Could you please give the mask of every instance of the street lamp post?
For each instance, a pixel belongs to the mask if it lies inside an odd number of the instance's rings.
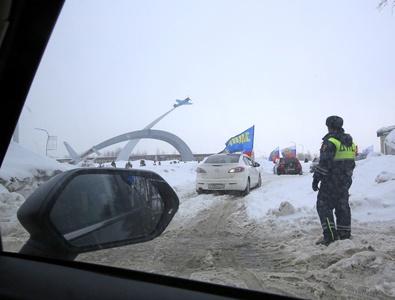
[[[49,133],[44,129],[39,128],[35,128],[36,130],[40,130],[46,132],[47,136],[46,147],[46,155],[47,157],[48,145],[49,137]]]

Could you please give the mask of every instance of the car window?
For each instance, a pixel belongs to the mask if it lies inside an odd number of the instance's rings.
[[[227,156],[222,155],[220,156],[212,156],[208,157],[205,161],[205,163],[238,163],[239,159],[239,155],[225,155]]]
[[[395,128],[393,113],[395,66],[395,26],[390,3],[382,10],[375,9],[380,1],[335,1],[326,3],[307,1],[175,1],[124,1],[68,0],[65,4],[42,59],[24,106],[6,157],[0,171],[0,223],[3,246],[6,251],[18,252],[30,236],[17,219],[17,210],[37,189],[57,174],[76,168],[122,168],[156,172],[167,182],[180,198],[180,209],[162,235],[149,242],[78,254],[77,261],[142,271],[311,299],[344,297],[355,298],[389,298],[394,296],[395,276],[393,245],[394,211],[392,201],[395,168],[391,133]],[[81,176],[64,190],[49,217],[66,240],[73,240],[73,234],[96,225],[104,214],[108,221],[134,209],[144,211],[145,219],[134,219],[138,226],[157,224],[164,209],[159,190],[148,181],[117,177],[103,177],[101,183],[87,189],[92,184],[89,177]],[[326,191],[319,185],[312,191],[313,175],[309,170],[313,157],[320,155],[323,139],[329,133],[325,120],[330,115],[342,115],[344,127],[365,154],[349,175],[350,194],[351,223],[352,239],[342,240],[337,236],[329,246],[314,244],[340,215],[334,215],[334,221],[317,217],[317,197]],[[203,178],[205,164],[239,164],[240,154],[225,154],[224,148],[228,140],[242,144],[253,139],[253,156],[242,160],[251,167],[255,161],[261,165],[248,174],[244,169],[229,165],[220,183],[215,169],[208,185],[216,191],[212,194],[199,194],[195,181],[197,168]],[[237,186],[244,196],[222,193],[224,186]],[[296,169],[297,176],[279,175],[286,168]],[[238,134],[255,125],[254,136]],[[126,196],[130,200],[127,207],[120,205],[119,198]],[[289,149],[296,152],[296,158],[283,158]],[[279,164],[299,161],[297,168]],[[80,239],[75,245],[85,245],[92,241]],[[120,225],[114,239],[124,234]],[[335,193],[328,193],[324,198],[330,200]]]
[[[286,158],[284,159],[285,163],[292,163],[293,162],[294,163],[298,161],[298,159],[294,158]]]
[[[210,156],[212,157],[208,157],[205,161],[205,163],[224,163],[226,162],[224,157],[220,156]]]
[[[253,165],[252,161],[248,158],[247,157],[243,157],[243,159],[246,165],[252,166]]]

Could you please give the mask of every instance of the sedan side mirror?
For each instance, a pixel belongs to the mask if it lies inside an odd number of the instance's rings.
[[[19,253],[72,260],[80,253],[149,241],[160,235],[168,225],[178,210],[179,200],[175,192],[164,179],[154,172],[141,170],[94,168],[78,168],[59,174],[38,188],[25,202],[18,211],[17,215],[20,222],[30,234],[30,238],[22,248]]]
[[[260,164],[256,162],[254,162],[254,167],[260,167]]]

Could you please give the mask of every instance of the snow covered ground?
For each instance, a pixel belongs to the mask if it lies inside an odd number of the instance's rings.
[[[308,172],[310,163],[302,163],[304,175],[273,175],[271,162],[260,160],[262,171],[262,187],[254,190],[247,196],[237,200],[238,210],[234,222],[238,222],[238,230],[245,230],[245,234],[255,234],[262,238],[261,247],[271,251],[273,255],[286,256],[286,262],[280,261],[278,271],[266,272],[255,270],[254,275],[278,286],[284,286],[283,293],[309,298],[322,299],[372,298],[383,299],[394,299],[395,292],[395,156],[385,156],[373,151],[365,160],[357,161],[353,184],[350,190],[350,204],[352,212],[352,239],[332,243],[328,247],[315,245],[315,241],[322,235],[315,207],[317,193],[313,192],[311,188],[312,175]],[[16,218],[16,210],[37,186],[58,170],[62,171],[75,167],[68,164],[61,164],[49,158],[36,155],[12,142],[0,172],[0,223],[5,251],[17,251],[27,237]],[[187,226],[191,219],[203,211],[214,209],[228,196],[206,195],[197,195],[194,184],[197,162],[177,163],[163,162],[160,166],[148,161],[144,168],[152,170],[159,174],[170,183],[180,198],[180,206],[179,211],[170,225],[168,231]],[[218,274],[214,277],[212,268],[208,271],[195,273],[189,277],[218,283]],[[234,278],[230,279],[222,272],[220,283],[246,287],[241,284],[234,283]],[[133,168],[140,168],[138,162],[133,162]],[[125,162],[119,162],[118,166],[124,166]]]

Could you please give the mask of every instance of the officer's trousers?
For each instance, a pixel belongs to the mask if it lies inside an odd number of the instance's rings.
[[[349,189],[352,183],[352,178],[347,176],[336,176],[321,182],[317,198],[317,210],[323,231],[324,238],[335,240],[339,238],[342,239],[350,238],[351,234],[351,212],[349,204]],[[336,221],[335,221],[333,211],[335,211]]]

